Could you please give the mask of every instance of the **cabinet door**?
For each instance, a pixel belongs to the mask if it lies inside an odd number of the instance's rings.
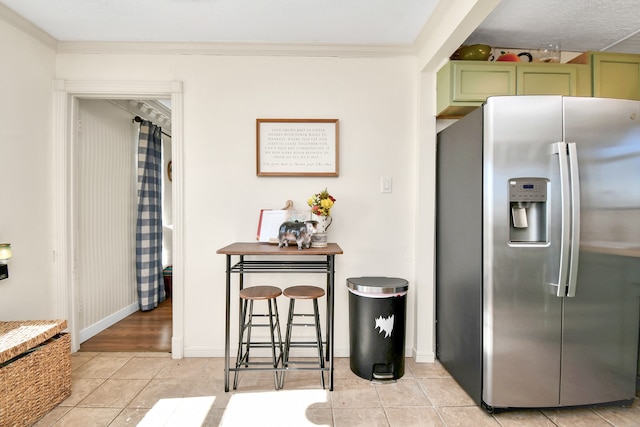
[[[514,63],[507,63],[497,64],[480,61],[450,61],[437,72],[437,104],[438,118],[457,118],[462,117],[481,105],[489,96],[500,95],[514,95],[516,86],[516,69]]]
[[[480,102],[484,102],[488,96],[503,95],[515,95],[516,91],[516,78],[515,67],[512,65],[496,65],[484,63],[477,64],[468,62],[464,63],[456,63],[452,61],[453,65],[452,72],[452,100],[455,102],[467,102],[471,101]]]
[[[528,65],[518,65],[517,70],[517,95],[553,95],[578,96],[578,85],[577,83],[578,75],[576,67],[551,64],[532,64]]]
[[[636,55],[622,54],[593,54],[592,58],[593,86],[593,96],[599,97],[640,100],[640,56]]]

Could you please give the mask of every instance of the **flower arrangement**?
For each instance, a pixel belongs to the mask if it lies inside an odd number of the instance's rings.
[[[336,200],[333,196],[329,194],[326,188],[319,193],[313,195],[307,202],[310,207],[313,214],[321,216],[330,216],[330,211],[334,204]]]

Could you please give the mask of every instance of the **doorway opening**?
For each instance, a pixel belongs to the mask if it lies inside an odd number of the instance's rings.
[[[172,213],[171,208],[172,184],[168,166],[171,161],[171,118],[170,101],[158,100],[123,100],[79,99],[75,143],[74,207],[76,236],[75,253],[77,292],[79,303],[78,317],[81,351],[154,351],[171,352],[171,301],[161,301],[161,314],[154,313],[153,304],[145,301],[145,311],[140,311],[136,279],[137,272],[136,253],[136,223],[139,202],[138,152],[140,121],[147,120],[160,128],[162,158],[157,167],[159,172],[152,175],[159,180],[161,190],[158,194],[161,201],[158,207],[162,213],[162,266],[157,265],[161,290],[170,299],[172,272]]]
[[[171,182],[172,196],[170,201],[172,218],[172,277],[171,296],[169,300],[171,353],[173,358],[183,358],[183,329],[184,315],[182,307],[183,296],[182,279],[183,254],[182,221],[183,216],[181,202],[183,195],[182,158],[182,82],[127,82],[57,81],[55,96],[54,142],[53,157],[55,172],[54,180],[55,220],[54,252],[56,259],[54,275],[57,301],[56,310],[59,316],[67,319],[72,340],[72,351],[79,351],[81,341],[81,313],[87,308],[82,305],[80,283],[81,267],[78,263],[79,250],[77,225],[79,219],[75,208],[79,194],[75,179],[79,171],[76,161],[78,146],[76,129],[81,100],[151,100],[166,99],[171,101],[171,146],[172,178]],[[141,333],[150,332],[150,328],[142,328]],[[119,314],[124,318],[132,313]]]

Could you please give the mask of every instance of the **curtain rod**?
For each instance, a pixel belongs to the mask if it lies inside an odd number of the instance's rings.
[[[135,116],[133,120],[134,122],[138,122],[138,123],[142,122],[143,119],[139,116]],[[161,131],[163,135],[167,136],[167,137],[171,138],[171,135],[163,131]]]

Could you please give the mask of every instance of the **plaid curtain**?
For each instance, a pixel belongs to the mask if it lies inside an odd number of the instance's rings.
[[[161,149],[161,128],[144,119],[140,124],[138,151],[138,195],[136,241],[136,253],[137,287],[140,309],[144,311],[156,308],[160,302],[165,300],[165,296],[162,266],[162,203],[161,196],[162,192],[161,183],[162,170]]]

